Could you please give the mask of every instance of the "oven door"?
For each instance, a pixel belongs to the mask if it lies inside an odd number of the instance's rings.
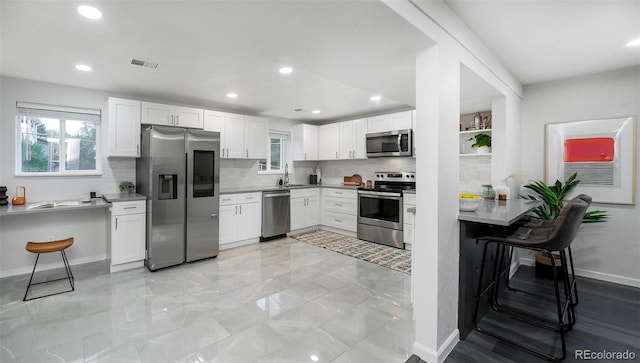
[[[403,201],[401,193],[368,191],[358,191],[358,223],[394,229],[399,230],[403,230]]]

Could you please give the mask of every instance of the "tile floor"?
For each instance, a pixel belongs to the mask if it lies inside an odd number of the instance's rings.
[[[217,258],[179,266],[151,273],[145,268],[110,274],[105,262],[75,266],[76,291],[23,303],[22,299],[28,276],[0,279],[0,362],[311,362],[404,362],[411,354],[413,328],[409,275],[291,239],[284,239],[220,252]]]

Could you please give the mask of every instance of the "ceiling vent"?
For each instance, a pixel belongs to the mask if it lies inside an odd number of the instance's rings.
[[[160,64],[156,63],[140,60],[132,58],[130,61],[130,64],[138,66],[150,68],[155,69],[157,69],[159,65]]]

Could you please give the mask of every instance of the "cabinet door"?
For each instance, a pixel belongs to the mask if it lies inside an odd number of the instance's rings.
[[[233,114],[225,114],[225,145],[226,151],[225,158],[246,158],[245,149],[245,121],[243,115]]]
[[[128,215],[112,216],[111,233],[111,264],[115,265],[143,260],[145,257],[145,214],[132,214]]]
[[[201,109],[191,108],[176,106],[174,110],[174,125],[179,127],[192,128],[202,129],[203,125],[204,111]]]
[[[354,140],[355,134],[354,125],[352,121],[348,121],[344,122],[339,122],[339,143],[340,141],[339,150],[339,155],[340,159],[350,159],[354,157]]]
[[[306,156],[305,160],[318,160],[319,156],[319,127],[314,125],[305,125],[303,130],[304,134],[304,151]]]
[[[170,105],[158,104],[156,103],[142,102],[142,114],[141,123],[144,124],[167,125],[173,125],[173,113],[174,107]]]
[[[389,115],[383,115],[379,116],[368,118],[368,132],[371,133],[389,131],[391,126],[391,121]]]
[[[140,130],[141,102],[137,101],[115,98],[110,97],[108,101],[108,151],[107,156],[130,157],[140,157]]]
[[[405,111],[407,112],[402,112],[389,115],[390,119],[390,130],[412,129],[412,111]]]
[[[318,138],[319,150],[319,160],[335,160],[339,158],[339,126],[338,122],[333,124],[323,125],[319,127],[319,134]]]
[[[237,230],[236,241],[259,237],[261,233],[261,216],[260,203],[247,203],[245,204],[239,204],[239,217],[236,221],[235,226]]]
[[[266,159],[268,150],[268,119],[250,116],[245,116],[245,157],[251,159]]]
[[[368,125],[366,119],[361,119],[357,120],[353,120],[355,132],[354,139],[354,154],[355,152],[354,158],[366,158],[366,135],[368,131]]]
[[[225,113],[216,111],[204,110],[204,116],[203,129],[206,131],[220,132],[220,153],[221,157],[226,157],[222,155],[225,151],[226,146],[225,141]]]
[[[306,207],[306,197],[300,198],[294,198],[290,199],[291,206],[290,209],[290,230],[294,231],[294,230],[306,227],[305,222],[305,215],[304,215]]]
[[[222,244],[233,242],[236,240],[237,216],[238,206],[236,203],[231,205],[220,205],[219,210],[219,243]]]
[[[307,204],[305,210],[305,224],[307,227],[311,226],[320,225],[320,196],[311,196],[307,198]]]

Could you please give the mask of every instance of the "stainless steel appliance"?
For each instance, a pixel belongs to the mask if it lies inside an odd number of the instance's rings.
[[[403,190],[415,189],[416,183],[415,172],[375,172],[375,182],[372,188],[362,187],[358,189],[358,213],[357,236],[360,239],[404,249],[403,234]]]
[[[408,156],[412,156],[412,129],[405,129],[403,130],[398,130],[375,133],[370,133],[366,134],[366,149],[367,157]]]
[[[264,241],[286,236],[286,233],[290,231],[290,193],[288,189],[281,190],[267,191],[263,192],[262,205],[262,231],[260,241]]]
[[[151,271],[183,263],[217,256],[219,251],[219,173],[220,133],[171,127],[151,126],[141,133],[141,156],[136,163],[137,191],[147,197],[147,235],[145,264]]]

